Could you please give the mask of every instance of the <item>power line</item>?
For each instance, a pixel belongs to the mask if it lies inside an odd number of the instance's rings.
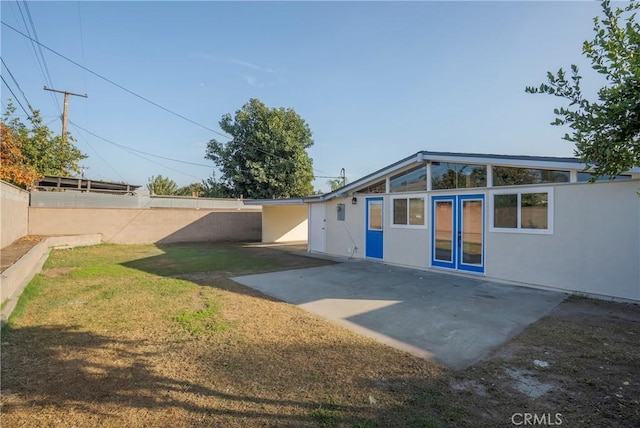
[[[24,92],[15,78],[12,73],[8,66],[2,57],[0,57],[0,60],[9,74],[14,83],[24,98],[30,111],[33,113],[33,109],[26,96]]]
[[[10,29],[35,43],[56,55],[70,62],[78,67],[111,84],[136,97],[186,121],[212,132],[227,139],[231,139],[231,137],[186,117],[159,104],[154,102],[143,96],[129,89],[86,67],[58,52],[39,42],[39,40],[35,40],[31,37],[3,21],[0,22]],[[256,150],[264,154],[284,160],[289,160],[283,157],[254,146]],[[326,172],[315,169],[312,170],[326,174]]]
[[[209,168],[209,169],[213,168],[213,165],[208,165],[174,159],[131,148],[131,147],[114,142],[98,135],[84,128],[77,124],[72,121],[70,121],[71,124],[89,134],[99,139],[108,143],[126,150],[162,159],[179,163],[197,166]]]
[[[174,159],[170,158],[135,149],[125,145],[114,142],[99,135],[71,121],[68,122],[76,128],[76,129],[81,130],[103,141],[120,148],[133,154],[139,156],[148,161],[188,176],[195,178],[200,178],[184,173],[184,172],[153,161],[141,155],[153,156],[153,157],[174,162],[212,169],[215,166]],[[313,178],[342,178],[335,176],[316,176]],[[244,173],[249,173],[250,171],[240,168],[237,170]],[[84,139],[94,151],[98,154],[96,150],[88,143],[88,140]],[[103,162],[107,163],[102,157]]]
[[[102,162],[108,167],[118,176],[123,180],[121,181],[127,182],[127,181],[111,164],[106,161],[86,138],[80,133],[79,134],[82,138],[93,151]],[[72,121],[71,124],[72,126],[76,127],[76,126]]]
[[[184,172],[180,170],[174,168],[155,161],[151,160],[140,154],[133,152],[131,152],[131,153],[144,159],[152,163],[171,170],[179,173],[186,176],[194,178],[198,180],[202,180],[202,177],[198,177]]]
[[[27,13],[28,18],[36,43],[38,43],[38,50],[40,54],[46,75],[48,79],[48,82],[52,87],[53,85],[52,79],[43,53],[41,47],[37,33],[27,1],[23,0],[23,4],[25,9]]]
[[[25,113],[30,120],[31,117],[22,104],[17,97],[13,91],[9,86],[2,75],[0,75],[0,78],[5,85],[9,90],[10,92],[14,97],[14,98],[18,104]]]
[[[30,37],[31,33],[30,34],[29,26],[26,19],[19,0],[16,0],[16,5],[20,13],[25,29],[29,35],[28,39],[31,41],[31,47],[32,47],[34,56],[44,80],[45,84],[50,84],[48,85],[53,86],[50,76],[46,67],[46,62],[43,65],[44,57],[40,48],[40,57],[38,54],[38,50],[34,43],[34,39]],[[61,111],[59,106],[56,101],[55,97],[50,93],[50,99],[59,113]],[[28,7],[26,1],[22,2],[26,10],[28,10]],[[35,33],[34,35],[37,40],[37,36]],[[29,14],[30,17],[30,11]]]
[[[82,61],[83,65],[86,63],[85,58],[84,39],[83,34],[83,30],[81,12],[80,0],[77,0],[78,22],[79,26],[80,38],[80,42]],[[87,92],[87,85],[86,72],[83,72],[84,84],[84,91]]]
[[[136,93],[98,73],[97,73],[73,60],[50,48],[10,25],[3,21],[0,22],[4,25],[20,35],[31,40],[52,53],[66,60],[99,78],[119,88],[132,95],[169,113],[195,125],[210,131],[225,138],[230,138],[230,137],[205,125],[188,118],[187,117],[169,109],[141,95]]]
[[[151,154],[134,149],[128,147],[111,141],[100,136],[70,121],[71,124],[75,127],[86,132],[91,135],[104,141],[110,144],[117,146],[133,155],[140,157],[152,163],[171,170],[179,173],[186,176],[202,180],[202,178],[186,173],[182,171],[161,163],[152,160],[140,154],[143,153],[153,156],[158,157],[160,156]],[[171,160],[176,162],[192,164],[190,162],[175,160],[168,158],[164,158],[162,159]],[[212,166],[203,165],[199,164],[194,164],[192,165],[204,166],[202,167],[212,168]]]

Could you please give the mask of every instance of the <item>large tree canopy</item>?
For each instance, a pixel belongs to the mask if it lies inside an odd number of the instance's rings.
[[[222,143],[214,139],[209,142],[205,158],[212,160],[219,168],[221,172],[220,183],[229,196],[253,198],[281,198],[307,196],[313,193],[312,183],[313,179],[312,160],[305,151],[313,145],[312,134],[308,125],[293,109],[277,108],[270,109],[257,99],[250,99],[232,118],[230,114],[225,114],[219,123],[221,129],[233,137],[228,143]]]
[[[15,108],[10,102],[2,120],[11,132],[13,136],[18,142],[24,159],[24,164],[30,166],[42,175],[51,175],[70,176],[72,172],[80,173],[79,162],[87,157],[73,144],[74,138],[68,134],[65,142],[60,135],[56,135],[45,125],[38,111],[33,111],[29,121],[31,126],[27,127],[20,119],[14,116]]]
[[[580,85],[581,77],[576,65],[571,65],[571,74],[568,78],[563,68],[555,74],[547,72],[548,83],[535,87],[526,87],[528,93],[545,93],[564,98],[570,102],[568,106],[553,110],[557,117],[553,125],[569,125],[573,132],[564,136],[565,140],[575,143],[577,156],[589,166],[594,168],[594,176],[610,175],[614,177],[640,164],[640,26],[636,21],[636,12],[639,8],[638,3],[632,2],[623,9],[611,9],[609,0],[602,3],[604,18],[594,17],[594,39],[583,43],[583,53],[591,62],[592,68],[606,78],[606,85],[598,91],[598,100],[593,102],[584,98]]]

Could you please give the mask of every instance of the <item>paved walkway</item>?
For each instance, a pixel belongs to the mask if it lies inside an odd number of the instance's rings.
[[[461,369],[471,365],[539,319],[561,302],[567,296],[562,293],[501,284],[485,281],[482,277],[472,278],[455,275],[401,268],[363,261],[353,261],[329,266],[236,277],[235,281],[287,302],[295,304],[311,312],[381,341],[419,356],[435,360],[454,369]]]

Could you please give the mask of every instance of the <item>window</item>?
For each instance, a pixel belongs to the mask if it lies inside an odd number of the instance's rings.
[[[505,194],[503,195],[494,195],[494,227],[501,228],[517,228],[518,220],[517,221],[518,203],[518,194]]]
[[[521,199],[520,203],[521,207],[520,226],[523,229],[548,229],[548,193],[526,193],[521,195]]]
[[[390,182],[390,192],[424,191],[427,190],[426,173],[426,166],[421,166],[395,176],[391,177]]]
[[[511,167],[493,166],[493,186],[523,185],[545,183],[561,183],[570,181],[570,171],[534,169]]]
[[[467,188],[486,187],[486,165],[461,164],[457,163],[433,162],[431,166],[431,174],[432,190],[445,189]]]
[[[585,182],[589,181],[592,177],[592,174],[588,172],[578,172],[577,175],[577,181],[580,182]],[[615,180],[624,180],[631,179],[631,175],[620,175],[615,177]],[[612,180],[611,176],[607,175],[596,178],[596,181],[605,181]]]
[[[354,192],[355,193],[372,193],[370,194],[379,193],[385,193],[386,191],[386,184],[384,180],[383,180],[370,185],[366,187],[360,189]]]
[[[491,231],[504,231],[530,233],[552,233],[552,224],[553,212],[552,205],[553,189],[548,188],[546,189],[533,189],[525,191],[504,192],[494,193],[492,199],[493,205],[492,209],[493,217]]]
[[[341,203],[337,204],[337,221],[345,221],[345,212],[346,210],[345,205],[344,203]]]
[[[425,212],[425,199],[422,197],[418,198],[393,198],[393,226],[419,227],[426,227]]]
[[[408,199],[393,199],[393,225],[408,225],[408,212],[407,205]]]

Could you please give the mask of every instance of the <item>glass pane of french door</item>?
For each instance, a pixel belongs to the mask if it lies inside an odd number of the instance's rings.
[[[434,250],[435,254],[434,259],[440,261],[453,262],[453,200],[444,200],[440,201],[435,201],[434,217],[435,238],[434,242],[435,246]]]
[[[462,263],[474,265],[482,265],[483,245],[483,200],[462,200],[462,214],[461,235],[462,241],[461,245],[462,257]]]

